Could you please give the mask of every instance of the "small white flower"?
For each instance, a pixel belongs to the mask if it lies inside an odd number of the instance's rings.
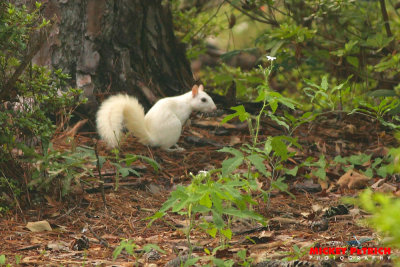
[[[266,56],[267,60],[272,61],[273,61],[277,58],[276,57],[268,56],[269,55]]]

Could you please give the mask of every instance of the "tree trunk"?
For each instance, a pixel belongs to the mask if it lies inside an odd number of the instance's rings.
[[[89,98],[88,117],[93,119],[97,106],[97,101],[101,101],[105,96],[112,92],[126,92],[139,98],[140,102],[148,109],[158,98],[172,95],[176,95],[188,90],[194,82],[183,44],[178,43],[174,35],[171,12],[168,5],[160,0],[84,0],[80,1],[66,0],[48,0],[43,11],[47,17],[55,17],[57,22],[47,43],[34,59],[35,63],[51,65],[55,68],[60,68],[71,75],[75,86],[84,89],[85,95]]]

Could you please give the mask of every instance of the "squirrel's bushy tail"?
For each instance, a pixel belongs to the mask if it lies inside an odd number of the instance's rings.
[[[97,129],[100,136],[103,139],[112,147],[118,146],[124,124],[129,131],[139,138],[139,141],[144,144],[149,144],[150,140],[150,137],[145,125],[145,115],[143,107],[136,98],[120,94],[111,97],[103,102],[97,114]]]

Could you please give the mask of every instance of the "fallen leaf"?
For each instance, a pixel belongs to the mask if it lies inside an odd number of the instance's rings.
[[[375,189],[379,188],[383,183],[384,185],[384,183],[386,179],[382,179],[384,178],[380,179],[372,185],[371,184],[371,189],[377,190]]]
[[[26,226],[30,231],[35,232],[48,231],[52,231],[52,229],[50,225],[47,221],[39,221],[35,222],[28,222]]]
[[[375,191],[378,192],[387,193],[391,193],[395,192],[397,188],[396,187],[392,185],[387,183],[383,183],[383,184],[376,188]]]
[[[353,170],[348,170],[345,174],[341,176],[337,182],[338,185],[343,188],[347,187],[349,189],[360,189],[365,188],[365,187],[370,179],[366,176]]]

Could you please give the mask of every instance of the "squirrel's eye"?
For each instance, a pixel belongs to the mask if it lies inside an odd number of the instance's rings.
[[[203,102],[207,102],[207,99],[205,98],[201,98],[202,103]]]

